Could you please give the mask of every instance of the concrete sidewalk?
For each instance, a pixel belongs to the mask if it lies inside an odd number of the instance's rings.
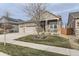
[[[79,56],[79,50],[77,50],[65,48],[53,46],[44,45],[40,44],[32,43],[19,41],[13,40],[6,42],[12,44],[13,44],[25,47],[34,48],[35,49],[42,50],[50,52],[53,52],[61,54],[74,56]]]

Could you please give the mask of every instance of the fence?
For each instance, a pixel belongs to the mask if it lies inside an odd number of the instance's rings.
[[[74,32],[73,28],[61,28],[61,34],[69,35],[73,35],[74,33]]]

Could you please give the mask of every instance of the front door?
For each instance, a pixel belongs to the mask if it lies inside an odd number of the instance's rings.
[[[50,25],[50,31],[55,33],[56,31],[57,33],[57,23],[55,22],[51,22]]]

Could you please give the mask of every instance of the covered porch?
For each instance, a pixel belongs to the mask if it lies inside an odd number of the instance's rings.
[[[59,34],[60,31],[59,31],[61,27],[61,21],[57,19],[52,19],[54,20],[48,20],[40,21],[40,25],[45,33],[46,32],[53,34]]]

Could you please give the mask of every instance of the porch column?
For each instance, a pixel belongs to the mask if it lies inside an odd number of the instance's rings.
[[[58,34],[62,33],[61,32],[61,21],[59,20],[57,20],[57,26]]]
[[[45,30],[47,33],[47,26],[48,28],[47,19],[45,22]]]
[[[59,27],[60,25],[59,24],[59,20],[57,18],[57,34],[59,34],[59,29],[60,31]]]

